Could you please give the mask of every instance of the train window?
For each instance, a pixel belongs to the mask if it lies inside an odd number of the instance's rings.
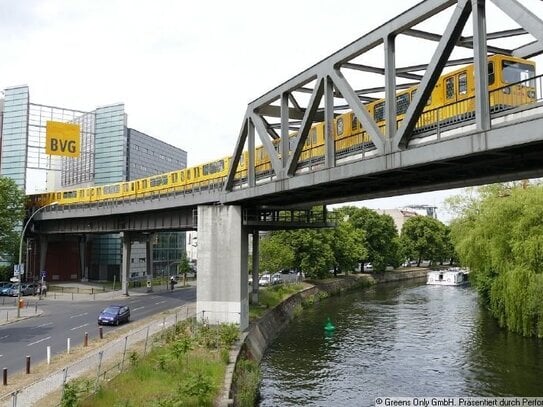
[[[168,181],[167,179],[167,175],[163,175],[155,177],[154,177],[150,179],[150,186],[153,187],[163,185],[167,185]]]
[[[311,134],[312,141],[310,142],[314,145],[318,144],[317,143],[317,129],[315,128],[313,132]]]
[[[410,97],[409,93],[404,93],[402,94],[397,96],[396,99],[396,110],[397,110],[396,114],[399,115],[405,114],[409,106],[410,102]]]
[[[504,83],[513,83],[518,82],[525,81],[535,76],[535,69],[533,65],[525,64],[512,61],[502,60],[503,79]]]
[[[178,174],[176,173],[172,173],[171,176],[172,182],[175,183],[178,181]]]
[[[495,80],[494,65],[491,61],[488,65],[488,84],[491,85],[493,84]]]
[[[450,99],[454,98],[455,92],[455,90],[454,77],[450,77],[445,79],[445,89],[446,95],[445,93],[446,99]]]
[[[116,185],[107,185],[103,187],[103,190],[104,194],[116,194],[120,192],[120,185],[118,184],[114,184]]]
[[[186,175],[187,173],[187,180],[190,180],[191,178],[191,174],[190,170],[187,170]]]
[[[343,118],[338,118],[336,123],[336,127],[337,135],[342,135],[344,130],[344,123]]]
[[[142,185],[143,189],[146,189],[147,188],[147,184],[148,184],[146,179],[142,181]]]
[[[60,192],[56,194],[56,196],[57,194],[56,199],[60,199],[61,197],[61,193]]]
[[[180,180],[183,181],[184,181],[184,171],[180,171],[179,176]]]
[[[384,114],[385,102],[380,102],[374,106],[374,120],[377,122],[384,120]]]
[[[124,193],[129,192],[129,185],[128,183],[124,183],[122,188]]]
[[[352,114],[351,117],[351,126],[352,130],[358,129],[358,120],[356,116],[357,115]]]
[[[75,191],[64,191],[62,194],[63,199],[70,198],[76,198],[77,196],[77,192]]]
[[[203,175],[210,175],[224,170],[224,162],[223,160],[219,160],[212,163],[210,163],[203,165],[202,169],[203,173]]]
[[[467,73],[465,72],[458,74],[458,92],[460,95],[464,95],[467,94]]]

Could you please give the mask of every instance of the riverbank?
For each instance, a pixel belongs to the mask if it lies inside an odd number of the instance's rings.
[[[224,406],[236,402],[237,384],[233,379],[236,375],[236,369],[240,361],[247,359],[260,363],[267,348],[277,336],[304,307],[322,299],[348,291],[370,286],[376,284],[412,279],[419,279],[426,278],[427,269],[412,268],[400,271],[392,271],[376,274],[357,274],[324,280],[308,281],[309,287],[291,296],[270,310],[259,319],[251,323],[248,332],[243,335],[239,350],[233,362],[236,367],[231,370],[232,374],[227,380],[226,388],[230,388],[228,401],[225,401]]]

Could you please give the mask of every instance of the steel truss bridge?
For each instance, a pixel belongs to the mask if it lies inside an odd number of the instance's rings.
[[[541,77],[534,78],[538,102],[518,107],[491,108],[489,101],[487,56],[500,53],[527,59],[543,54],[543,21],[520,0],[425,0],[358,39],[248,104],[233,153],[231,168],[236,168],[245,150],[249,151],[248,177],[239,183],[232,169],[224,180],[183,191],[164,193],[136,200],[103,202],[99,204],[51,208],[39,215],[41,233],[93,232],[92,224],[102,224],[93,231],[100,233],[120,229],[129,224],[135,229],[163,230],[173,229],[186,230],[196,228],[192,212],[198,205],[211,204],[239,205],[252,211],[262,208],[297,208],[318,204],[335,203],[543,176],[543,114]],[[473,63],[475,78],[474,113],[440,121],[440,111],[422,112],[438,79],[447,68]],[[334,118],[348,110],[352,111],[372,140],[351,151],[340,153],[333,137]],[[318,122],[325,122],[325,153],[303,163],[300,157],[312,125]],[[397,122],[396,93],[416,84],[418,88],[401,122]],[[364,106],[368,101],[385,98],[385,128],[379,128]],[[255,168],[255,148],[258,139],[271,159],[271,171],[263,176]],[[493,33],[487,29],[487,12],[505,17],[510,27]],[[435,126],[420,127],[420,119],[426,114],[434,115]],[[399,47],[414,49],[402,64]],[[293,144],[287,135],[294,130],[298,133]],[[117,218],[115,227],[105,226],[111,217]],[[273,140],[280,140],[277,151]]]

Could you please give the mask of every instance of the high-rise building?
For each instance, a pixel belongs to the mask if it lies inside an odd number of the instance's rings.
[[[4,89],[4,97],[0,102],[0,175],[12,178],[23,191],[29,193],[105,184],[131,180],[183,168],[187,166],[187,152],[127,126],[127,116],[123,103],[99,107],[90,112],[31,103],[28,85]],[[121,244],[118,235],[85,237],[90,255],[87,264],[87,270],[80,270],[79,260],[67,261],[66,253],[79,251],[77,241],[71,251],[67,249],[68,242],[58,243],[59,249],[50,244],[47,257],[48,275],[58,279],[110,279],[120,272],[121,256]],[[80,124],[80,153],[78,157],[53,156],[45,153],[47,120]],[[155,273],[171,272],[185,251],[185,233],[161,233],[154,238],[153,257],[153,269]],[[130,269],[132,277],[143,276],[146,270],[144,244],[133,243]]]

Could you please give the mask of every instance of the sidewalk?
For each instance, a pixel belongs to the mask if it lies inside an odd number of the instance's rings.
[[[38,316],[42,314],[43,310],[39,307],[37,302],[28,305],[21,308],[19,313],[19,317],[17,317],[17,308],[15,304],[17,300],[17,298],[8,297],[12,305],[8,305],[6,301],[4,305],[0,304],[0,326],[20,320]]]

